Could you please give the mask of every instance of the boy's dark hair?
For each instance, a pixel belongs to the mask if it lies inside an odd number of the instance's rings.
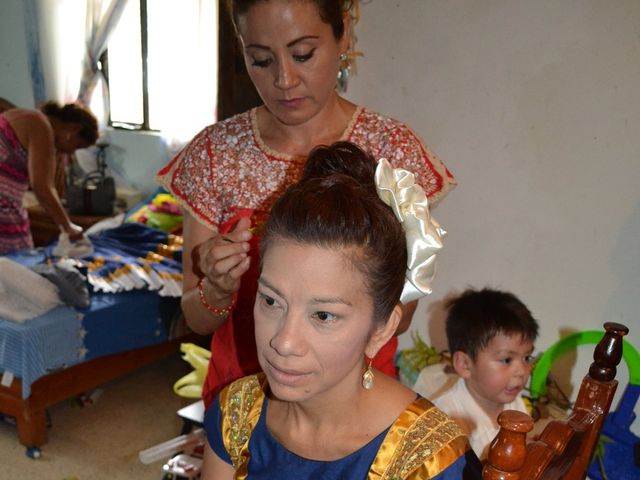
[[[478,353],[485,348],[491,339],[499,333],[507,335],[520,335],[525,339],[533,342],[538,336],[538,324],[527,307],[513,294],[508,292],[485,288],[481,290],[469,289],[447,303],[446,333],[451,354],[457,351],[462,351],[475,360]]]

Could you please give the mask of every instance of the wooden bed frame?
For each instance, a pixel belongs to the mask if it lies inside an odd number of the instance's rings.
[[[38,448],[47,442],[47,424],[46,411],[48,407],[147,365],[178,351],[181,343],[197,341],[202,339],[194,334],[188,334],[182,337],[159,344],[97,358],[41,377],[32,384],[30,397],[22,399],[22,381],[16,378],[9,387],[0,385],[0,413],[15,417],[19,442],[29,448]]]

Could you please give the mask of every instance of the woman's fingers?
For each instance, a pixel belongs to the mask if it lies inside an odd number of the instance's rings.
[[[250,257],[246,257],[228,272],[230,277],[239,281],[242,276],[248,269],[250,265],[251,261]]]
[[[245,257],[249,250],[249,242],[235,242],[226,240],[221,236],[219,236],[207,242],[206,246],[204,246],[204,261],[213,264],[222,261],[230,257],[241,255]]]
[[[226,256],[219,260],[212,262],[209,270],[203,270],[207,275],[210,279],[214,276],[226,275],[239,264],[243,261],[248,258],[246,253],[237,254]]]
[[[71,241],[76,241],[80,239],[84,236],[84,232],[82,227],[72,223],[69,224],[69,228],[67,231],[68,236]]]
[[[231,295],[237,291],[240,285],[240,280],[242,276],[248,269],[250,265],[250,259],[247,255],[243,257],[235,256],[226,259],[215,264],[213,270],[207,273],[208,280],[217,292],[219,296]]]
[[[232,231],[221,236],[229,242],[240,243],[247,242],[251,239],[252,235],[249,229],[251,226],[251,219],[244,217],[238,221],[236,225]]]
[[[249,241],[252,236],[249,230],[251,223],[250,218],[241,218],[230,233],[216,235],[199,246],[199,267],[219,294],[233,294],[239,287],[240,279],[250,266],[250,260],[248,253],[250,248]]]

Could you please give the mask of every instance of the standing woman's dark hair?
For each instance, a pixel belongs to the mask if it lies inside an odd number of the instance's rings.
[[[318,9],[322,21],[330,25],[336,40],[340,39],[344,34],[344,23],[343,19],[344,13],[350,10],[353,5],[353,0],[307,0],[316,5]],[[231,16],[236,33],[238,32],[237,25],[239,16],[246,14],[253,5],[259,2],[269,1],[267,0],[226,0],[227,9]]]
[[[385,321],[399,302],[404,283],[407,260],[406,242],[404,230],[392,211],[378,196],[374,181],[375,163],[372,157],[350,142],[337,142],[329,146],[319,146],[310,153],[301,181],[287,190],[273,206],[261,245],[261,259],[273,242],[284,239],[331,249],[353,247],[350,259],[366,280],[368,292],[374,300],[374,313],[376,320]]]
[[[98,123],[96,118],[92,112],[87,108],[77,103],[69,103],[61,105],[54,101],[48,101],[39,108],[46,116],[55,118],[65,123],[71,123],[81,125],[77,135],[88,144],[88,146],[95,144],[99,136]]]

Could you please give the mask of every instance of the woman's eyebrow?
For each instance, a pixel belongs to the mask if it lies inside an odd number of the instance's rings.
[[[262,277],[258,278],[258,283],[274,292],[274,293],[282,298],[284,298],[279,290],[272,285],[265,279]]]
[[[307,35],[298,38],[288,43],[287,46],[288,48],[300,42],[302,42],[308,40],[316,40],[320,37],[313,35]]]
[[[313,303],[318,304],[343,304],[349,306],[353,306],[352,302],[348,300],[341,297],[328,297],[326,298],[314,298],[312,299]]]
[[[301,37],[300,37],[293,40],[286,45],[288,49],[289,48],[300,42],[308,40],[314,40],[320,37],[313,35],[306,35]],[[265,45],[260,44],[256,43],[248,44],[244,48],[253,48],[257,49],[270,51],[272,49]]]

